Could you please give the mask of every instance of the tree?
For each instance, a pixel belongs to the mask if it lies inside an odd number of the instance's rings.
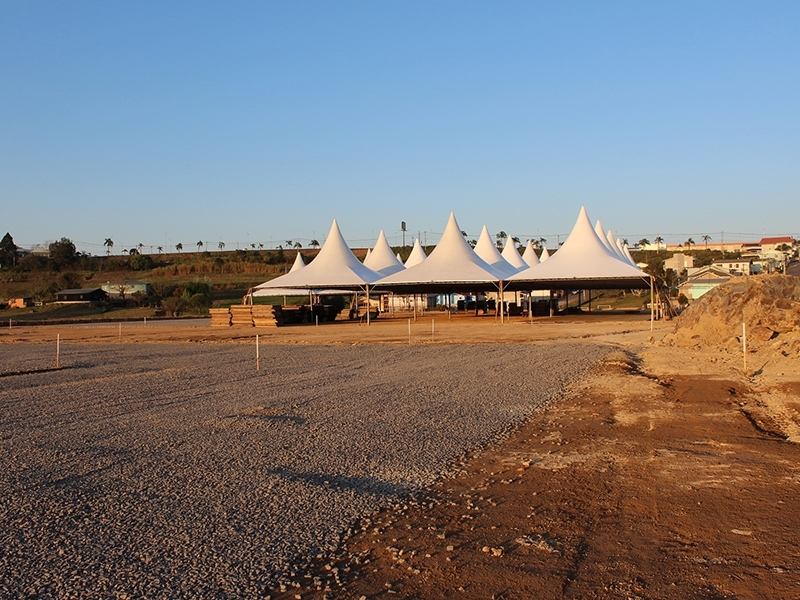
[[[131,248],[129,251],[129,255],[132,256],[136,255],[140,255],[140,252],[135,248]]]
[[[224,242],[220,241],[218,244],[218,248],[220,251],[224,249],[225,247],[225,246]]]
[[[696,244],[695,243],[694,241],[690,236],[685,243],[688,249],[691,250],[691,246]]]
[[[539,250],[540,249],[545,245],[547,241],[546,238],[540,237],[540,238],[533,240],[532,243],[535,249]]]
[[[627,238],[624,238],[622,241],[622,245],[625,246],[629,246],[629,243]]]
[[[302,248],[302,244],[298,241],[294,243],[294,248],[298,249]]]
[[[253,250],[256,249],[256,245],[257,244],[253,243],[252,242],[251,247]]]
[[[49,254],[50,258],[54,263],[60,269],[75,262],[77,255],[76,248],[73,242],[68,238],[62,237],[60,241],[54,242],[49,245]]]
[[[711,236],[707,235],[703,235],[702,238],[705,244],[705,248],[707,251],[708,247],[708,242],[712,239]]]
[[[309,245],[313,248],[318,248],[320,244],[319,243],[317,239],[312,239]]]
[[[182,251],[183,247],[182,243],[177,243],[175,247],[176,249],[179,253]]]
[[[0,267],[14,267],[16,263],[17,247],[14,242],[12,236],[7,232],[0,242]]]
[[[157,249],[160,255],[163,251],[163,246],[158,246]]]
[[[198,241],[196,244],[198,251],[199,252],[203,246],[204,245],[202,241]]]
[[[497,242],[497,246],[498,248],[502,248],[508,236],[506,232],[501,230],[501,231],[496,234]]]
[[[150,270],[153,266],[153,261],[151,257],[147,255],[137,254],[131,257],[129,263],[132,269],[139,271]]]
[[[136,246],[139,253],[140,254],[141,254],[144,247],[144,244],[140,243],[138,243],[137,246]]]
[[[659,236],[658,235],[655,239],[654,237],[654,242],[657,246],[656,250],[660,252],[660,247],[661,245],[664,241],[663,237]]]
[[[263,249],[264,248],[264,244],[263,243],[259,243],[258,246],[259,249]]]
[[[515,245],[518,248],[522,246],[521,242],[519,237],[515,236],[511,238],[511,240]]]
[[[293,240],[286,240],[286,247],[288,248],[292,248],[293,246]]]
[[[106,238],[103,245],[106,246],[107,250],[107,256],[110,255],[111,249],[113,248],[114,244],[113,240],[110,238]]]

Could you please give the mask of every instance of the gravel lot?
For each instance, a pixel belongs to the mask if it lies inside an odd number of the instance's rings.
[[[261,346],[261,372],[255,373],[253,347],[238,345],[156,344],[62,346],[62,371],[0,376],[0,598],[93,598],[124,597],[239,598],[266,595],[311,558],[336,546],[356,519],[428,485],[451,469],[467,451],[492,442],[552,398],[607,352],[600,344],[540,344],[523,345],[371,346]],[[15,344],[0,346],[0,373],[54,366],[54,347]]]

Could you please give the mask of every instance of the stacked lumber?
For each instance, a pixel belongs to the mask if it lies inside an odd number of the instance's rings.
[[[255,327],[276,327],[277,323],[274,315],[275,307],[268,305],[254,305],[251,307],[252,313],[252,319]]]
[[[277,305],[272,307],[273,309],[274,319],[277,326],[306,323],[309,322],[309,310],[307,306],[279,306]]]
[[[211,308],[209,311],[211,318],[211,327],[227,327],[231,326],[231,316],[229,308]]]
[[[237,327],[250,327],[254,326],[252,312],[252,305],[234,305],[230,307],[231,321],[232,326]]]

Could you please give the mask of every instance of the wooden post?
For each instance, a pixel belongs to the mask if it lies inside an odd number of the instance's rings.
[[[502,279],[499,283],[499,293],[498,298],[500,314],[500,319],[502,325],[504,322],[504,311],[503,309],[504,305],[503,282]]]
[[[408,340],[409,346],[411,343],[411,320],[409,317],[408,322]]]
[[[366,322],[369,327],[370,323],[370,309],[371,309],[369,297],[369,284],[365,284],[366,302],[366,307],[367,313],[366,318]]]
[[[747,353],[746,336],[746,326],[744,322],[742,324],[742,338],[743,360],[743,364],[745,375],[747,374],[747,358],[746,351]]]
[[[260,366],[259,345],[259,336],[257,333],[256,338],[256,370],[258,371],[260,370]]]
[[[56,369],[60,368],[60,334],[57,334],[57,341],[56,362]]]
[[[650,306],[651,310],[650,331],[653,331],[654,323],[654,284],[653,275],[650,278],[650,283],[651,301]]]
[[[435,325],[435,321],[433,318],[431,324],[432,326],[431,331],[432,337],[432,341],[434,337]]]
[[[529,323],[532,324],[532,291],[529,290],[529,317]]]
[[[121,335],[122,323],[119,323],[118,340],[119,341],[121,342]]]

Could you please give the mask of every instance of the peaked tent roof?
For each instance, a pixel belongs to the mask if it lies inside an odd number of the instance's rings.
[[[428,257],[421,245],[418,237],[414,242],[411,252],[405,263],[405,267],[408,268],[412,267],[424,261]]]
[[[542,245],[542,251],[540,257],[540,262],[543,262],[550,258],[550,254],[547,249],[546,245]]]
[[[501,255],[508,263],[518,271],[529,266],[523,259],[516,248],[513,240],[509,239],[506,244]]]
[[[594,228],[596,233],[603,244],[610,250],[616,254],[615,250],[610,245],[601,221],[598,219],[596,223]]]
[[[619,248],[612,232],[613,231],[609,229],[607,233],[607,238],[608,246],[614,255],[616,255],[618,259],[623,260],[626,262],[628,261],[622,257]]]
[[[485,224],[474,250],[475,253],[488,264],[508,277],[520,270],[511,265],[502,256],[493,242]]]
[[[298,252],[295,259],[293,264],[289,272],[294,272],[305,267],[306,266],[303,258],[300,252]]]
[[[506,276],[488,264],[473,251],[464,239],[454,214],[451,213],[443,234],[436,247],[425,260],[376,282],[376,287],[410,292],[415,290],[428,291],[440,290],[447,291],[475,291],[495,289],[496,284]]]
[[[325,243],[314,260],[305,267],[256,286],[256,290],[267,290],[273,288],[289,288],[312,289],[328,288],[335,289],[357,289],[380,279],[381,275],[373,271],[361,263],[355,256],[347,245],[339,229],[337,221],[334,220]]]
[[[508,279],[508,289],[589,288],[643,288],[649,286],[648,276],[640,270],[621,260],[604,245],[590,223],[586,210],[582,207],[572,232],[556,254],[547,261],[522,271]]]
[[[525,250],[522,256],[522,258],[528,266],[532,266],[540,263],[539,257],[536,254],[534,250],[532,240],[529,239]]]
[[[381,230],[376,243],[372,251],[365,259],[363,265],[378,273],[382,276],[386,276],[404,269],[403,265],[397,258],[389,245],[383,230]]]

